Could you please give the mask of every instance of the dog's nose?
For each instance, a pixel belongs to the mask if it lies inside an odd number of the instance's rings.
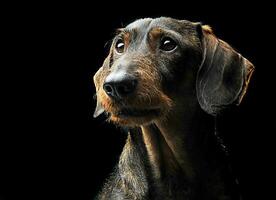
[[[136,78],[129,75],[114,75],[110,74],[106,79],[104,84],[103,87],[103,88],[108,96],[115,98],[121,98],[126,97],[126,96],[131,94],[135,91],[137,84],[137,80]]]

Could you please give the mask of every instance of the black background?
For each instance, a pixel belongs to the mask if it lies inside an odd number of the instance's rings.
[[[5,12],[3,18],[3,31],[6,35],[2,38],[6,44],[3,55],[5,62],[2,67],[1,80],[3,88],[2,93],[2,113],[0,140],[0,199],[66,199],[70,198],[84,200],[93,198],[116,163],[123,146],[126,135],[112,125],[105,122],[105,118],[93,119],[92,115],[95,104],[93,97],[95,92],[91,77],[101,65],[109,48],[104,46],[112,37],[115,29],[124,26],[138,18],[166,16],[194,21],[199,21],[212,26],[217,36],[229,43],[256,66],[248,93],[240,107],[226,116],[222,127],[225,140],[231,150],[234,168],[240,179],[242,192],[247,200],[261,194],[264,200],[269,189],[265,184],[272,178],[269,169],[273,159],[271,147],[271,137],[275,132],[275,110],[273,98],[275,82],[273,78],[273,53],[274,31],[273,14],[271,5],[254,3],[242,4],[240,2],[228,1],[218,3],[210,2],[205,3],[180,1],[154,2],[131,1],[127,2],[106,2],[90,4],[58,3],[46,4],[14,4],[2,8]]]

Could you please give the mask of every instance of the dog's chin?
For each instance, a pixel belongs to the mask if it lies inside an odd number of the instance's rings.
[[[112,112],[111,111],[109,120],[116,124],[124,126],[128,126],[132,127],[139,126],[152,123],[155,120],[161,117],[163,112],[162,111],[160,108],[136,109],[138,108],[125,108],[121,109],[116,112]]]

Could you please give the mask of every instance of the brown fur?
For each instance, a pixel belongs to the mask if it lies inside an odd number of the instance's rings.
[[[213,30],[212,30],[211,26],[207,25],[203,25],[202,28],[202,29],[205,33],[212,34],[213,34]]]

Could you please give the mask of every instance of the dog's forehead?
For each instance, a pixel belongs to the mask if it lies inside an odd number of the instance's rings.
[[[182,32],[186,29],[191,29],[192,25],[192,22],[185,20],[179,20],[171,18],[165,17],[162,17],[158,18],[154,18],[156,19],[149,18],[139,19],[129,24],[125,29],[128,30],[134,30],[140,33],[146,33],[153,28],[157,27],[176,31],[177,32]]]
[[[146,18],[142,19],[139,19],[131,23],[125,27],[126,29],[131,30],[135,29],[138,30],[146,29],[151,23],[153,19],[151,18]]]

